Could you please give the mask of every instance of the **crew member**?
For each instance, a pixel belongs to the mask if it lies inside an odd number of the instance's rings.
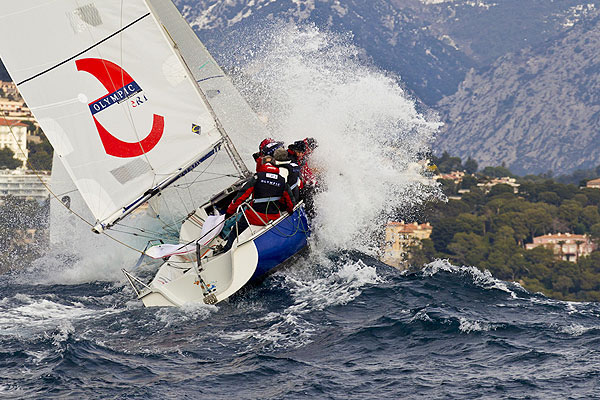
[[[315,139],[311,138],[305,138],[304,140],[300,140],[293,143],[288,146],[288,155],[290,159],[301,167],[300,176],[302,182],[302,186],[299,191],[299,197],[304,201],[306,214],[311,218],[314,216],[314,200],[313,202],[314,193],[318,185],[317,177],[311,168],[308,164],[308,160],[313,151],[318,145]]]
[[[276,149],[283,147],[284,143],[280,141],[276,141],[271,138],[265,138],[259,145],[259,151],[253,154],[253,158],[255,159],[256,163],[256,171],[260,172],[264,170],[264,166],[271,161],[266,157],[272,157]]]
[[[243,211],[246,218],[240,218],[237,228],[233,227],[226,245],[222,250],[224,252],[230,249],[236,237],[236,234],[241,234],[248,226],[248,222],[253,225],[265,225],[270,221],[276,220],[281,216],[280,209],[286,210],[291,215],[295,204],[293,197],[284,177],[278,173],[278,168],[274,166],[270,165],[272,172],[257,172],[249,182],[244,187],[241,192],[230,204],[226,212],[226,216],[229,217],[235,214],[241,204],[245,201],[251,198],[250,206]]]
[[[300,179],[301,171],[301,167],[295,162],[291,161],[286,150],[282,148],[278,148],[274,153],[275,165],[279,170],[280,175],[287,177],[287,182],[293,195],[293,200],[297,203],[300,199],[299,191],[303,186],[302,180]]]
[[[313,151],[319,146],[314,138],[306,138],[295,142],[288,146],[288,154],[291,160],[301,166],[301,178],[305,186],[317,186],[318,182],[315,173],[308,164],[308,161]]]

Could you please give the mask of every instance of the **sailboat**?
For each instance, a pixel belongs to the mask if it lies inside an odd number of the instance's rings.
[[[251,174],[246,165],[252,152],[248,144],[268,136],[264,127],[228,77],[218,65],[170,0],[104,0],[100,2],[68,0],[5,0],[0,11],[0,56],[23,97],[54,148],[55,155],[93,217],[92,230],[100,235],[122,227],[135,211],[148,204],[156,211],[162,206],[169,213],[156,212],[156,219],[165,230],[179,228],[175,240],[158,237],[158,242],[149,241],[142,254],[161,262],[155,275],[147,281],[124,269],[124,274],[138,297],[146,306],[178,306],[193,302],[214,304],[227,299],[253,279],[262,276],[306,248],[309,229],[302,202],[296,205],[292,213],[283,212],[278,220],[237,232],[237,226],[249,204],[242,205],[231,219],[225,220],[224,211]],[[225,225],[238,235],[230,251],[218,253],[217,249],[225,243]]]

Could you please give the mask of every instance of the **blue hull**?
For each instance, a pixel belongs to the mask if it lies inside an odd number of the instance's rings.
[[[257,267],[255,272],[251,279],[257,278],[274,268],[307,246],[307,240],[310,234],[306,217],[303,207],[298,207],[293,214],[282,220],[276,225],[260,236],[253,240],[258,252],[259,257]]]

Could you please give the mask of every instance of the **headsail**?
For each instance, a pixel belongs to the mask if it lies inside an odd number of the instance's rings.
[[[244,162],[253,164],[251,154],[255,152],[257,145],[261,140],[269,135],[264,125],[234,85],[228,75],[224,72],[174,5],[171,0],[148,0],[148,2],[167,32],[177,45],[177,48],[192,74],[202,89],[225,130],[234,143]]]
[[[219,150],[223,139],[207,105],[162,25],[144,0],[106,0],[84,4],[75,0],[5,0],[0,11],[0,33],[6,37],[14,36],[14,32],[25,32],[13,40],[0,42],[0,54],[9,72],[96,219],[101,223],[111,223],[127,210],[153,195],[152,189],[166,185]]]

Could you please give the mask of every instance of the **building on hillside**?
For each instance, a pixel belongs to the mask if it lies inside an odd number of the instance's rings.
[[[0,88],[6,97],[7,96],[19,96],[19,91],[18,93],[17,87],[15,83],[10,81],[0,81]]]
[[[446,180],[450,180],[457,184],[461,183],[465,175],[466,174],[462,171],[453,171],[447,174],[441,174],[436,177],[437,180],[443,179]]]
[[[421,246],[421,240],[430,238],[432,230],[432,226],[428,223],[423,224],[411,223],[402,222],[388,222],[386,227],[384,251],[381,260],[387,264],[400,269],[404,262],[410,258],[409,250],[411,246]]]
[[[600,189],[600,178],[596,178],[587,182],[586,185],[587,188],[591,188]]]
[[[552,250],[556,256],[563,260],[573,262],[577,262],[578,258],[583,256],[587,256],[593,251],[597,249],[597,245],[591,241],[590,237],[586,235],[582,235],[567,233],[560,233],[556,234],[545,235],[533,238],[533,243],[526,244],[526,249],[530,250],[539,246],[543,246]]]
[[[11,196],[27,199],[32,199],[42,201],[48,198],[49,193],[45,185],[49,184],[50,179],[50,175],[46,173],[37,172],[37,174],[31,171],[17,170],[0,170],[0,197]]]
[[[512,187],[514,193],[518,193],[518,189],[520,185],[517,183],[515,178],[507,177],[503,177],[501,178],[493,178],[491,181],[483,183],[478,183],[477,186],[482,188],[486,193],[489,192],[492,187],[499,184],[504,184],[508,185]]]
[[[0,98],[0,112],[2,112],[2,115],[6,117],[32,117],[32,113],[22,100],[16,101],[4,98]]]
[[[25,168],[28,157],[27,142],[27,132],[28,126],[20,122],[8,121],[0,119],[0,149],[7,147],[10,148],[15,155],[15,158],[19,159],[22,163]]]

